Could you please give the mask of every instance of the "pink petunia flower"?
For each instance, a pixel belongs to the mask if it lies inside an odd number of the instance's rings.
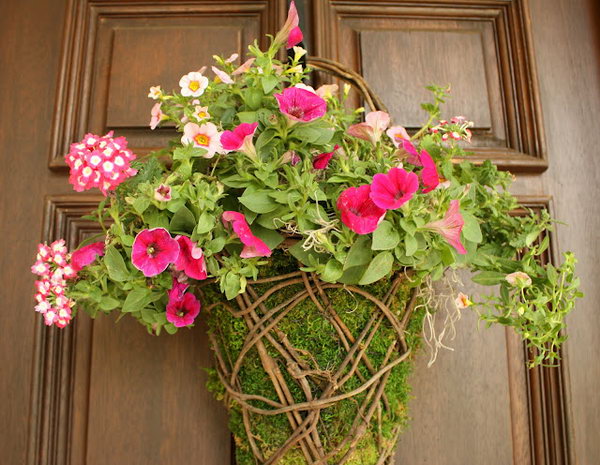
[[[171,187],[168,185],[164,184],[160,184],[154,191],[154,196],[155,200],[163,202],[167,202],[171,200]]]
[[[229,223],[240,240],[245,245],[240,255],[241,258],[263,257],[267,257],[271,255],[272,251],[264,242],[253,234],[243,214],[235,211],[225,211],[222,215],[222,220],[224,224]]]
[[[176,239],[179,245],[180,252],[175,264],[175,268],[180,271],[183,271],[189,277],[198,280],[203,280],[207,278],[206,264],[205,263],[202,249],[192,242],[191,239],[186,236],[177,236]]]
[[[301,122],[311,122],[323,116],[327,109],[327,105],[325,101],[314,93],[297,87],[285,88],[281,94],[274,94],[278,102],[280,111],[288,117],[290,121]]]
[[[393,210],[399,208],[413,197],[414,193],[418,190],[419,184],[418,178],[416,174],[412,172],[408,172],[401,168],[394,167],[389,170],[387,174],[378,173],[374,176],[371,188],[370,199],[379,207],[388,210]]]
[[[323,85],[322,85],[318,88],[316,90],[317,95],[324,99],[329,98],[330,98],[339,91],[339,86],[336,84],[325,84]]]
[[[440,181],[439,175],[437,169],[435,162],[426,150],[422,150],[420,156],[420,160],[423,166],[420,175],[421,181],[424,186],[422,193],[427,193],[435,189],[439,185]]]
[[[225,61],[225,63],[232,63],[238,59],[239,58],[239,54],[237,53],[232,53]]]
[[[188,286],[184,284],[179,283],[174,278],[172,290],[168,292],[169,300],[166,309],[166,319],[176,327],[183,327],[191,325],[200,312],[200,303],[193,293],[185,292]]]
[[[450,200],[450,205],[443,219],[425,225],[425,228],[430,229],[443,236],[449,244],[455,248],[459,254],[466,254],[467,252],[461,242],[460,237],[464,224],[464,220],[460,212],[460,205],[459,200]]]
[[[383,133],[390,123],[390,118],[388,113],[381,111],[375,111],[367,114],[364,123],[360,123],[350,126],[347,131],[348,134],[353,136],[370,142],[374,145],[380,140]]]
[[[328,168],[329,161],[330,161],[334,154],[340,147],[336,144],[333,151],[326,153],[322,153],[314,157],[313,162],[313,168],[317,170],[324,170]]]
[[[410,138],[405,128],[401,126],[397,125],[398,126],[392,126],[385,132],[392,141],[397,148],[399,148],[403,145],[403,141],[410,141]]]
[[[204,148],[207,152],[203,156],[206,158],[213,158],[216,152],[220,152],[222,148],[220,141],[220,134],[217,127],[212,123],[208,122],[201,125],[189,122],[184,125],[184,133],[181,139],[182,144],[191,144],[195,147]]]
[[[220,139],[223,149],[231,151],[239,151],[247,155],[252,158],[256,158],[256,150],[253,141],[253,137],[259,123],[243,123],[238,126],[232,131],[227,130],[222,133]]]
[[[75,251],[71,255],[71,263],[75,271],[78,271],[95,261],[98,256],[103,256],[105,249],[105,243],[102,241],[90,244]]]
[[[214,66],[210,67],[220,81],[226,84],[233,84],[234,82],[228,74]]]
[[[181,77],[179,84],[181,88],[181,95],[185,97],[198,97],[202,95],[207,87],[209,82],[207,77],[203,75],[201,71],[197,72],[191,72]]]
[[[467,295],[460,291],[454,301],[457,308],[457,309],[461,310],[473,305],[473,303],[469,298]]]
[[[287,48],[291,48],[302,40],[302,34],[299,28],[299,16],[294,1],[292,1],[289,8],[286,21],[280,31],[276,35],[273,41],[277,48],[278,48],[285,43]]]
[[[169,232],[163,228],[156,228],[152,229],[146,229],[139,232],[134,240],[131,257],[133,265],[147,277],[155,276],[161,273],[167,268],[169,264],[174,263],[178,258],[180,251],[178,242],[172,238]]]
[[[256,59],[254,56],[246,61],[231,73],[232,76],[243,74],[249,71],[252,65]]]
[[[168,119],[168,116],[163,113],[161,109],[161,104],[162,103],[158,102],[152,107],[151,114],[150,126],[151,130],[153,130],[157,127],[160,122],[166,119]]]
[[[113,190],[127,178],[136,174],[137,170],[133,169],[130,164],[136,157],[127,147],[127,140],[123,137],[113,138],[113,131],[103,137],[91,134],[86,134],[82,141],[78,143],[71,144],[69,153],[65,156],[65,160],[70,169],[69,181],[73,186],[74,190],[79,192],[96,187],[106,196],[108,191]]]
[[[339,197],[337,203],[337,207],[341,214],[341,220],[350,229],[358,234],[367,234],[373,232],[383,220],[387,211],[379,207],[370,199],[371,189],[371,185],[361,185],[363,186],[349,188],[343,191]]]

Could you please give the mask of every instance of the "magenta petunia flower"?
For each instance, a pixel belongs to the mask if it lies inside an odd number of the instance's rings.
[[[267,257],[271,255],[272,251],[264,242],[253,234],[243,214],[235,211],[225,211],[222,215],[222,220],[224,224],[230,223],[235,233],[244,245],[244,247],[240,255],[242,258],[263,257]]]
[[[194,294],[185,292],[188,286],[185,284],[180,283],[174,278],[172,289],[168,292],[169,300],[166,309],[166,319],[176,327],[183,327],[191,325],[200,312],[200,303]]]
[[[374,176],[371,188],[370,199],[379,207],[388,210],[397,209],[410,200],[418,189],[419,185],[418,177],[415,173],[407,171],[401,168],[394,167],[389,170],[387,174],[379,173]]]
[[[367,234],[373,232],[383,220],[387,211],[379,207],[370,199],[371,189],[371,185],[362,185],[362,186],[349,188],[342,192],[337,201],[337,207],[341,214],[341,220],[350,229],[358,234]]]
[[[401,140],[402,147],[408,154],[407,162],[415,166],[422,166],[421,157],[419,153],[410,140],[406,139]]]
[[[336,144],[333,151],[326,153],[322,153],[318,155],[313,158],[313,168],[317,170],[324,170],[328,168],[329,161],[330,161],[334,154],[340,147]]]
[[[302,42],[303,38],[303,34],[299,26],[296,26],[291,30],[287,40],[286,47],[288,49],[292,48]]]
[[[78,271],[95,261],[98,256],[104,256],[105,245],[103,241],[101,242],[97,242],[90,244],[75,251],[71,255],[71,264],[74,270]]]
[[[443,219],[425,225],[425,228],[430,229],[443,236],[449,244],[455,248],[459,254],[466,254],[467,252],[461,242],[460,237],[464,224],[464,220],[460,212],[460,205],[459,200],[450,200],[450,205]]]
[[[189,277],[198,280],[203,280],[207,278],[206,265],[205,263],[202,249],[192,242],[191,239],[186,236],[177,236],[176,239],[179,245],[180,252],[175,264],[176,269],[184,272]]]
[[[138,233],[134,241],[131,256],[133,265],[143,273],[147,277],[155,276],[163,272],[170,264],[175,262],[179,256],[180,250],[178,242],[172,238],[169,232],[163,228],[156,228],[152,229],[146,229]]]
[[[439,184],[439,175],[436,166],[435,162],[426,150],[422,150],[420,156],[420,160],[423,166],[423,168],[420,174],[421,181],[424,187],[422,192],[425,193],[429,192],[435,189]]]
[[[347,133],[353,136],[370,142],[374,145],[380,140],[383,133],[388,126],[390,121],[390,118],[388,113],[381,111],[374,111],[367,114],[365,118],[365,122],[352,125],[348,128]]]
[[[220,139],[223,149],[230,151],[240,151],[252,158],[256,158],[256,150],[252,140],[259,123],[254,123],[243,123],[238,126],[232,131],[228,130],[223,132]]]
[[[287,116],[290,120],[300,122],[310,122],[323,116],[327,109],[326,101],[314,93],[304,89],[296,87],[285,88],[281,94],[274,94],[278,102],[280,111]]]

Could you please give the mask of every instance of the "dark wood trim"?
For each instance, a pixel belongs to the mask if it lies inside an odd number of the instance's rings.
[[[525,377],[529,415],[530,446],[532,453],[530,464],[535,465],[575,465],[575,461],[570,401],[567,348],[568,344],[561,350],[561,365],[554,367],[539,366],[533,369],[525,369]],[[552,214],[553,209],[551,197],[541,196],[518,196],[522,205],[535,211],[546,209]],[[553,231],[550,235],[550,246],[547,252],[542,258],[543,262],[558,263],[556,235]],[[523,362],[530,360],[536,355],[528,350],[522,345],[522,357]]]
[[[84,464],[85,453],[80,450],[85,447],[85,438],[79,438],[83,441],[72,441],[74,417],[84,415],[87,419],[87,386],[75,386],[75,370],[90,371],[89,354],[80,352],[91,349],[91,341],[87,344],[80,344],[77,360],[84,360],[86,363],[77,363],[75,355],[76,338],[81,337],[89,339],[91,335],[91,322],[84,322],[77,320],[64,329],[46,327],[41,318],[37,318],[35,333],[29,432],[27,458],[27,465],[51,465]],[[64,237],[70,249],[76,246],[86,234],[97,231],[98,227],[92,222],[79,218],[96,207],[102,198],[98,195],[67,195],[47,197],[45,201],[42,241],[48,242]],[[89,383],[89,374],[79,377]],[[87,420],[78,423],[87,424]],[[77,460],[71,460],[73,454]]]

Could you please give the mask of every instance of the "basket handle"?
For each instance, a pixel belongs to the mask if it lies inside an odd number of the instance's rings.
[[[347,82],[355,87],[360,93],[372,110],[377,111],[383,111],[388,112],[387,108],[376,93],[371,88],[360,74],[335,61],[319,57],[310,56],[307,60],[308,65],[316,69],[326,72]]]

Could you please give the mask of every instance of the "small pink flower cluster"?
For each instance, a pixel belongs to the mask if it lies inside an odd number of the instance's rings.
[[[443,141],[446,141],[450,139],[457,140],[464,140],[468,142],[471,142],[472,133],[470,129],[475,124],[471,121],[467,121],[465,117],[461,116],[452,117],[449,123],[447,120],[440,120],[438,124],[430,129],[431,132],[435,134],[440,133]]]
[[[65,241],[61,239],[50,244],[39,244],[36,261],[31,268],[32,272],[42,278],[35,283],[37,291],[35,298],[37,302],[35,310],[43,315],[45,324],[49,326],[53,324],[61,328],[65,327],[72,318],[71,310],[75,302],[65,295],[67,280],[77,277],[77,269],[70,263],[71,258],[65,245]]]
[[[128,177],[135,175],[138,171],[130,167],[130,162],[136,158],[135,154],[127,148],[127,140],[123,137],[113,138],[113,131],[104,136],[100,136],[92,134],[86,134],[82,141],[78,143],[71,144],[70,151],[65,157],[66,162],[70,168],[70,175],[69,182],[74,186],[74,190],[79,192],[96,187],[106,196],[108,191],[113,190]]]

